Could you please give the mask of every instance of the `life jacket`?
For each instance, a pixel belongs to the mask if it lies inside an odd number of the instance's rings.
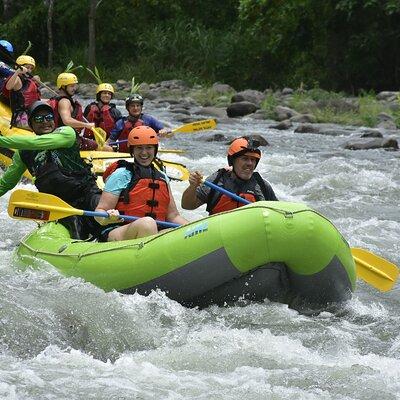
[[[12,112],[11,122],[10,125],[15,127],[15,122],[18,115],[23,112],[27,112],[30,106],[36,101],[41,99],[41,95],[38,83],[32,78],[24,75],[20,75],[22,86],[20,90],[14,90],[8,91],[5,87],[6,83],[11,77],[7,78],[4,84],[3,93],[7,99],[7,96],[9,99],[10,105]]]
[[[166,220],[170,198],[168,184],[164,175],[152,166],[148,167],[141,167],[134,163],[130,163],[124,160],[119,160],[109,165],[103,174],[104,181],[118,168],[124,167],[132,173],[132,178],[126,189],[122,191],[116,206],[116,209],[122,214],[140,217],[150,216],[154,219],[164,221]]]
[[[61,116],[59,115],[58,106],[60,100],[64,98],[68,99],[70,101],[72,108],[71,117],[79,121],[83,121],[83,113],[81,104],[77,100],[73,100],[71,96],[64,95],[54,97],[50,98],[48,102],[53,109],[56,128],[60,126],[64,126],[66,124],[62,120]],[[74,128],[78,134],[83,128]]]
[[[243,206],[244,204],[226,195],[219,192],[212,188],[207,198],[207,210],[210,215],[234,209]],[[254,172],[253,176],[255,179],[255,183],[259,185],[263,196],[256,195],[253,189],[251,194],[249,191],[254,188],[249,188],[244,192],[240,192],[234,193],[237,195],[251,202],[259,201],[268,199],[268,192],[264,181],[258,172]],[[229,173],[224,169],[219,169],[216,177],[213,182],[214,184],[218,185],[218,183],[221,179],[224,174]]]
[[[144,125],[143,121],[140,118],[135,121],[130,120],[128,116],[124,122],[124,126],[118,138],[118,141],[127,140],[130,132],[135,127]],[[125,142],[119,144],[119,152],[128,152],[128,144],[129,143]]]
[[[112,104],[104,104],[101,108],[98,102],[90,102],[90,108],[88,113],[86,117],[89,122],[94,122],[96,127],[102,128],[107,134],[107,140],[110,133],[113,128],[114,128],[115,124],[115,120],[112,113],[112,110],[115,109],[115,104],[111,103]],[[86,130],[84,135],[87,137],[94,138],[92,131]]]
[[[49,150],[23,150],[19,151],[21,159],[29,171],[35,179],[34,182],[37,189],[41,192],[52,194],[61,198],[65,201],[73,205],[77,203],[91,188],[96,186],[96,178],[90,171],[91,165],[84,162],[80,157],[77,143],[72,147],[67,149]]]

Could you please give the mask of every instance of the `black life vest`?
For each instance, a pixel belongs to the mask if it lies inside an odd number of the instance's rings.
[[[91,165],[84,163],[80,157],[77,142],[74,146],[68,149],[52,150],[23,150],[19,151],[21,159],[31,174],[35,178],[34,182],[37,189],[41,192],[52,194],[61,198],[68,203],[75,204],[89,188],[96,186],[96,178],[90,171]],[[64,160],[66,157],[71,164],[67,167],[63,167],[58,160],[59,153],[62,152]]]
[[[207,198],[207,210],[210,215],[234,209],[243,206],[244,204],[226,195],[219,192],[214,189],[211,189]],[[255,179],[255,183],[258,184],[261,190],[262,196],[255,194],[255,186],[254,184],[254,188],[249,188],[245,191],[239,191],[235,194],[251,202],[259,201],[264,200],[271,200],[269,195],[268,190],[264,181],[258,172],[254,172],[253,176]],[[221,180],[224,174],[229,173],[224,169],[219,169],[216,177],[213,182],[216,186]]]

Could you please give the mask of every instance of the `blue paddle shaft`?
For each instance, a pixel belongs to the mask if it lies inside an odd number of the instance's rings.
[[[239,202],[245,204],[251,204],[251,202],[246,199],[239,196],[213,183],[206,180],[205,179],[204,184],[207,186],[226,195]]]
[[[84,210],[82,215],[96,217],[94,216],[108,218],[109,214],[105,212],[88,211]],[[164,226],[164,227],[173,228],[181,226],[178,224],[164,221],[160,221],[156,220],[157,225]],[[121,219],[129,221],[133,221],[138,219],[141,217],[122,215],[118,215]]]

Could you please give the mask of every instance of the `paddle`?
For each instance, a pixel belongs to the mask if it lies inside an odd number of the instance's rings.
[[[107,166],[114,160],[125,159],[130,159],[133,157],[128,153],[117,153],[101,151],[81,151],[80,153],[81,157],[87,160],[93,164],[94,171],[97,175],[101,175],[104,171]],[[171,179],[183,181],[188,180],[189,176],[189,172],[185,165],[175,162],[165,160],[161,160],[164,165],[167,169],[167,174],[172,175]],[[179,178],[175,178],[176,172],[177,170],[179,174]]]
[[[108,218],[109,214],[105,212],[99,212],[82,210],[74,208],[56,196],[49,194],[18,189],[11,194],[8,207],[8,213],[10,217],[17,219],[29,219],[37,221],[52,221],[74,215],[78,215],[94,217],[95,216]],[[179,224],[155,220],[158,225],[170,228],[174,228],[180,226]],[[120,215],[121,220],[133,221],[139,219],[140,217]]]
[[[393,287],[397,280],[399,275],[399,270],[396,265],[381,257],[364,249],[356,248],[350,248],[357,267],[357,276],[381,291],[389,291]]]
[[[179,127],[172,130],[170,136],[171,136],[176,133],[190,133],[213,129],[216,127],[217,123],[215,119],[207,119],[209,120],[205,120],[197,121],[183,125]],[[110,145],[117,145],[121,143],[126,143],[128,139],[123,139],[125,140],[121,140],[113,142],[107,143]]]
[[[356,270],[357,276],[372,286],[383,292],[388,291],[393,287],[397,280],[399,275],[399,270],[396,265],[366,250],[357,248],[350,248],[356,265]],[[205,180],[203,183],[207,186],[228,196],[235,200],[244,204],[250,204],[251,202],[211,182]]]

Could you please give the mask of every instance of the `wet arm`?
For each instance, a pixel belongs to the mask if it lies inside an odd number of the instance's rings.
[[[52,133],[34,136],[20,135],[15,135],[6,137],[0,136],[0,147],[11,148],[21,150],[48,150],[60,148],[67,148],[72,147],[76,139],[75,131],[70,127],[64,126],[57,129]]]
[[[22,161],[18,152],[15,152],[13,158],[12,163],[7,169],[0,179],[0,197],[2,196],[17,185],[26,169],[25,165]]]
[[[92,123],[91,123],[80,121],[76,119],[71,116],[71,105],[68,99],[64,98],[59,101],[58,107],[58,111],[61,118],[64,124],[76,129],[83,128],[91,129],[93,125]]]

